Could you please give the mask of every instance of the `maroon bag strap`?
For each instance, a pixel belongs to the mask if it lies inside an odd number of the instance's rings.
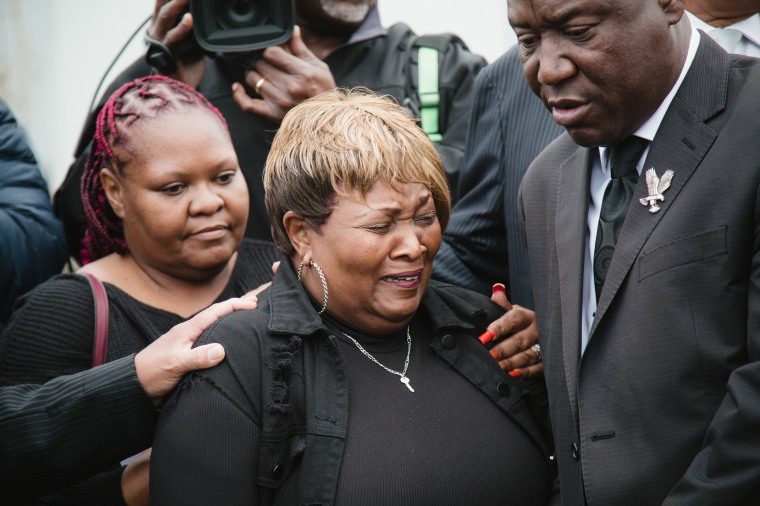
[[[108,332],[109,310],[107,293],[105,287],[101,281],[91,274],[83,273],[82,275],[87,278],[92,290],[95,309],[95,340],[93,350],[92,368],[104,364],[106,361],[108,338]]]

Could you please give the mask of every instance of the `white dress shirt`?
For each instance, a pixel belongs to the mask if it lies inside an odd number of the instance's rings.
[[[599,157],[595,157],[591,170],[590,193],[587,221],[587,234],[586,241],[587,245],[584,262],[581,349],[581,353],[585,352],[589,337],[589,332],[594,319],[597,305],[593,272],[593,260],[598,224],[604,192],[611,179],[609,164],[609,149],[605,146],[599,146]],[[695,57],[700,39],[700,33],[692,24],[692,31],[686,59],[678,79],[669,93],[654,114],[640,127],[632,134],[652,142],[669,107],[684,79]],[[647,145],[637,164],[637,169],[640,175],[649,150]]]
[[[756,57],[760,57],[760,12],[741,21],[725,27],[725,28],[737,30],[742,32],[742,37],[733,52],[739,54]],[[703,21],[692,14],[687,12],[690,21],[693,27],[702,30],[709,35],[716,28]]]

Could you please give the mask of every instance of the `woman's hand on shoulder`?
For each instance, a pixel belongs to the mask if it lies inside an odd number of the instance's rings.
[[[506,296],[503,285],[495,284],[491,300],[506,310],[505,314],[487,326],[488,330],[493,331],[495,340],[502,336],[507,336],[490,349],[490,353],[499,363],[500,367],[513,377],[531,377],[543,374],[543,365],[538,354],[531,347],[538,344],[539,336],[535,312],[531,310],[518,305],[512,305]]]
[[[221,344],[214,343],[193,347],[197,339],[208,327],[219,319],[235,310],[254,310],[256,306],[249,298],[234,298],[226,301],[217,303],[202,311],[189,320],[176,325],[169,331],[135,355],[135,368],[137,376],[147,395],[158,405],[166,394],[172,390],[186,373],[196,370],[215,366],[224,359],[225,352]]]

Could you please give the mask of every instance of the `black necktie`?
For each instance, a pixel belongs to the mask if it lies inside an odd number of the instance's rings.
[[[611,179],[604,193],[597,232],[594,254],[594,280],[596,291],[596,297],[598,301],[620,232],[639,177],[636,167],[638,161],[649,141],[632,135],[620,143],[610,148],[609,156],[611,171]]]

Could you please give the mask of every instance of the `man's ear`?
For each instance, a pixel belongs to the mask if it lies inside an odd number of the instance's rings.
[[[307,265],[311,259],[312,250],[311,249],[311,235],[315,232],[308,224],[303,216],[293,211],[287,211],[283,217],[283,225],[292,245],[296,251],[296,256],[304,261]]]
[[[116,216],[122,219],[124,218],[124,211],[122,187],[117,176],[108,168],[102,168],[99,175],[102,187],[103,187],[106,197]]]

